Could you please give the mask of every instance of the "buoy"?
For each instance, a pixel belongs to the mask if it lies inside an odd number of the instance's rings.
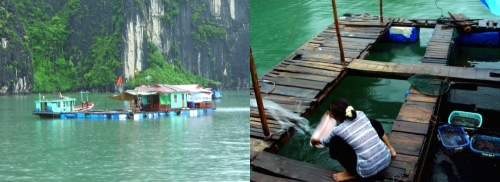
[[[470,32],[472,30],[471,26],[465,26],[464,29],[465,32]]]

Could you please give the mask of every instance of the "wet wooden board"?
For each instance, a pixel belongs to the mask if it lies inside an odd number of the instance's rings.
[[[490,77],[488,72],[500,71],[500,70],[496,69],[489,69],[466,67],[454,67],[442,65],[429,64],[431,65],[423,64],[412,64],[402,63],[382,62],[358,59],[354,59],[346,68],[350,71],[357,71],[366,73],[368,75],[383,75],[409,77],[415,74],[430,74],[438,77],[442,79],[447,78],[451,80],[468,81],[474,81],[484,83],[489,83],[496,84],[492,82],[500,81],[500,77]]]
[[[412,101],[421,102],[436,103],[437,97],[430,96],[422,94],[419,94],[409,93],[406,99],[407,100]]]
[[[264,139],[266,138],[262,131],[262,129],[259,131],[253,131],[251,128],[250,131],[250,137],[253,138],[260,139]],[[271,140],[279,140],[280,136],[281,135],[271,135]]]
[[[265,99],[273,102],[284,108],[296,113],[300,114],[304,114],[302,113],[308,110],[307,109],[311,106],[311,102],[293,101],[279,100],[269,99],[269,97],[267,98],[263,98]],[[252,96],[251,97],[252,99],[256,99]],[[251,113],[253,107],[251,107]]]
[[[341,40],[343,44],[354,43],[366,43],[371,44],[375,42],[375,40],[373,39],[363,39],[347,37],[341,37]],[[338,41],[336,37],[335,38],[329,39],[320,39],[314,40],[314,39],[309,41],[309,43],[317,43],[319,44],[327,42],[335,44],[338,44]]]
[[[310,89],[317,90],[322,90],[326,86],[327,82],[323,82],[308,80],[299,79],[283,77],[273,77],[265,76],[261,78],[272,81],[278,85],[290,86],[300,88]]]
[[[409,133],[415,134],[426,135],[429,125],[428,123],[422,123],[410,122],[406,121],[396,120],[393,124],[392,131],[396,131],[400,132]]]
[[[275,71],[279,71],[297,73],[310,74],[315,75],[333,77],[339,74],[337,73],[332,72],[334,71],[323,70],[311,68],[309,68],[291,65],[286,67],[282,66],[278,66],[274,68]]]
[[[277,175],[286,177],[297,180],[304,181],[326,181],[331,182],[333,179],[333,175],[336,171],[316,165],[311,164],[290,159],[267,152],[260,152],[254,159],[250,164],[253,168],[257,168],[273,173]]]
[[[308,98],[315,98],[315,96],[320,92],[316,90],[315,90],[299,88],[295,87],[284,86],[280,85],[276,85],[274,89],[272,84],[264,83],[262,83],[260,88],[262,93],[265,89],[265,91],[269,91],[269,93],[286,96],[290,96]]]
[[[396,120],[407,121],[411,122],[424,123],[429,123],[430,120],[433,113],[433,111],[435,104],[433,103],[426,103],[420,102],[406,101],[401,108]]]
[[[396,151],[396,152],[400,154],[404,154],[414,156],[419,156],[425,137],[422,135],[412,134],[395,131],[391,133],[391,136],[389,140],[391,144]]]
[[[341,61],[340,60],[340,56],[336,57],[338,56],[334,56],[330,59],[326,59],[314,58],[305,58],[301,60],[304,60],[313,62],[317,62],[330,63],[335,64],[342,65]],[[351,62],[354,58],[345,57],[344,60],[344,62],[348,62],[347,63]]]
[[[396,181],[412,181],[414,177],[415,173],[416,165],[418,161],[418,157],[416,156],[407,155],[401,154],[398,153],[395,159],[392,160],[388,168],[384,169],[381,173],[381,174],[384,178]],[[406,170],[410,170],[410,174],[408,176],[404,175]]]
[[[309,103],[314,102],[317,100],[314,98],[297,97],[293,96],[286,96],[271,94],[267,94],[261,93],[262,98],[276,102],[291,104],[296,103]],[[254,92],[255,91],[251,90],[251,98],[255,99]]]
[[[312,68],[322,70],[332,71],[339,72],[343,70],[344,68],[344,66],[336,64],[326,63],[316,62],[312,62],[306,59],[307,60],[285,60],[285,62],[287,62],[291,65],[295,66],[299,66],[308,68]]]
[[[300,182],[297,180],[295,180],[287,178],[282,178],[274,176],[272,176],[265,174],[257,172],[251,170],[250,173],[250,181],[255,182],[291,182]]]
[[[338,72],[337,75],[329,76],[324,76],[307,74],[295,73],[283,72],[273,71],[269,74],[264,76],[275,77],[285,77],[298,79],[309,80],[317,81],[322,82],[332,82],[338,76]]]

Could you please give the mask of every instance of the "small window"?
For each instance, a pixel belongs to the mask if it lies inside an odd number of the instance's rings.
[[[177,95],[174,95],[174,103],[177,103]]]

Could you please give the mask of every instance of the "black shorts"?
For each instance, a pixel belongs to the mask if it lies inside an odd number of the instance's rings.
[[[339,161],[346,171],[348,171],[352,174],[357,174],[356,165],[357,167],[357,157],[355,152],[353,149],[345,140],[338,136],[334,136],[331,140],[329,145],[329,149],[330,157]],[[374,120],[370,120],[371,124],[374,128],[379,136],[380,139],[382,140],[383,135],[385,134],[382,126],[378,120],[372,119]]]

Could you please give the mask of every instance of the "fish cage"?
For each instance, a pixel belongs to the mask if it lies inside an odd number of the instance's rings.
[[[500,177],[500,157],[495,156],[496,152],[492,152],[492,150],[497,150],[496,146],[497,142],[496,138],[500,138],[500,85],[491,85],[474,83],[458,82],[453,82],[450,86],[447,92],[438,97],[434,113],[435,116],[429,125],[429,130],[422,156],[419,163],[419,181],[436,181],[436,179],[445,179],[449,181],[497,181]],[[463,127],[466,136],[470,136],[468,146],[463,147],[462,152],[450,154],[450,148],[452,152],[458,147],[445,147],[442,140],[438,139],[439,129],[447,126],[452,126]],[[456,146],[466,137],[460,138],[464,133],[457,132],[451,139],[448,144],[456,144]],[[468,118],[474,118],[474,121],[452,121],[452,119],[457,113]],[[469,131],[465,128],[473,128]],[[484,146],[489,144],[489,148]]]

